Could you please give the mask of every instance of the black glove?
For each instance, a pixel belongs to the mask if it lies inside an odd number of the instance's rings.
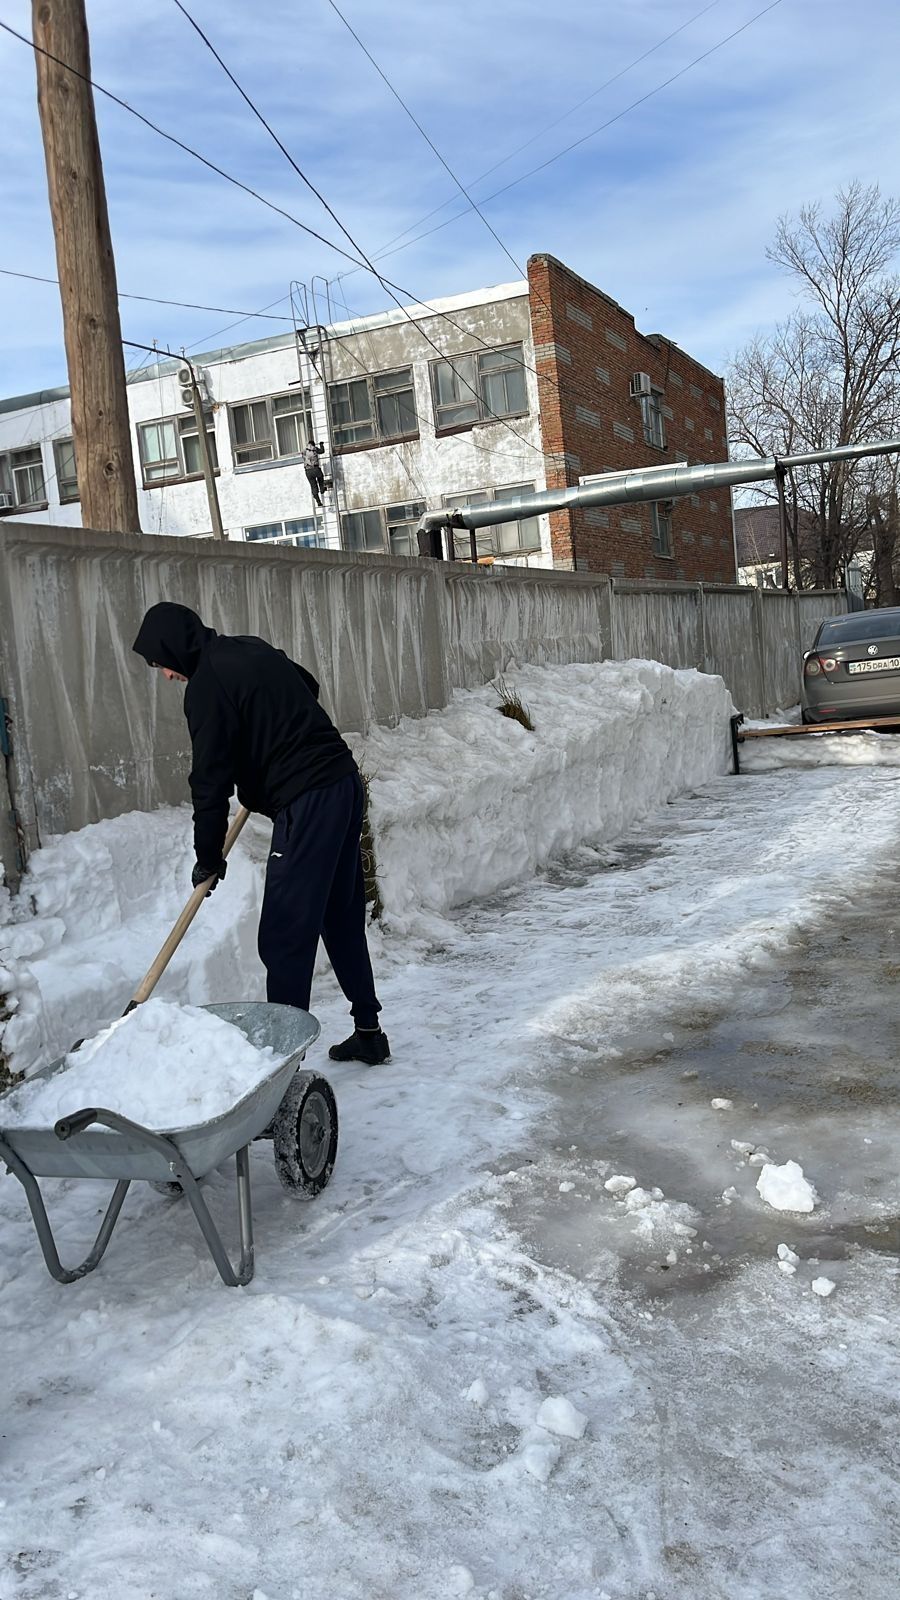
[[[207,896],[213,892],[219,880],[226,875],[227,863],[224,857],[216,867],[205,866],[198,862],[193,869],[192,878],[192,884],[195,889],[210,879]]]

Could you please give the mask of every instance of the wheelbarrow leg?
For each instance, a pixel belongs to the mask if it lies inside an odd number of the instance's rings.
[[[95,1269],[107,1249],[126,1195],[130,1186],[130,1180],[118,1180],[92,1248],[78,1267],[68,1269],[62,1266],[38,1181],[31,1169],[0,1139],[0,1157],[23,1185],[45,1263],[49,1272],[57,1282],[72,1283]]]
[[[127,1133],[164,1157],[174,1178],[179,1182],[193,1210],[221,1278],[227,1286],[243,1286],[253,1277],[254,1265],[250,1187],[249,1147],[245,1146],[236,1153],[237,1179],[241,1248],[240,1264],[236,1272],[232,1266],[217,1229],[195,1178],[174,1141],[105,1108],[86,1108],[56,1122],[55,1129],[57,1136],[64,1140],[76,1135],[97,1122],[119,1132]]]
[[[223,1282],[228,1286],[243,1286],[252,1279],[254,1271],[254,1261],[249,1156],[249,1146],[243,1146],[235,1156],[241,1250],[239,1266],[236,1271],[232,1266],[229,1258],[196,1179],[186,1167],[177,1172],[178,1179],[193,1210],[204,1238]]]

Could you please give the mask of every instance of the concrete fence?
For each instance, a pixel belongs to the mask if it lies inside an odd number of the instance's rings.
[[[322,681],[323,701],[344,731],[357,731],[443,706],[456,687],[475,687],[519,664],[557,664],[639,656],[722,674],[740,708],[754,715],[797,700],[799,655],[821,617],[843,609],[843,597],[832,592],[793,599],[772,593],[677,584],[612,583],[605,577],[544,571],[490,570],[425,561],[160,537],[132,537],[8,522],[0,524],[0,686],[8,731],[0,760],[0,855],[9,885],[16,884],[21,856],[43,837],[126,811],[185,800],[187,743],[180,694],[132,654],[131,646],[145,608],[162,598],[192,605],[218,631],[260,634],[310,665]]]

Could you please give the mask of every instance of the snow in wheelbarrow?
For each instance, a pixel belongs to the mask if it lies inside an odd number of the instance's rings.
[[[259,1056],[252,1087],[226,1107],[191,1124],[158,1128],[106,1106],[70,1107],[54,1121],[31,1126],[28,1106],[40,1095],[46,1104],[58,1103],[71,1057],[56,1062],[0,1101],[0,1157],[24,1186],[46,1265],[56,1280],[67,1283],[95,1269],[106,1249],[130,1183],[135,1180],[179,1187],[192,1208],[223,1281],[230,1286],[250,1281],[254,1264],[250,1185],[249,1145],[255,1139],[272,1138],[278,1175],[285,1188],[302,1198],[313,1198],[329,1181],[336,1154],[338,1127],[336,1102],[328,1080],[300,1069],[308,1047],[318,1038],[319,1024],[308,1012],[266,1002],[238,1002],[200,1008],[209,1018],[236,1027]],[[117,1186],[92,1249],[80,1266],[66,1270],[59,1259],[38,1181],[42,1177],[109,1179]],[[199,1187],[199,1181],[233,1155],[236,1166],[241,1252],[238,1268],[232,1266]],[[152,1024],[152,1007],[180,1010],[159,1001],[149,1001],[141,1009],[143,1026]],[[157,1103],[162,1072],[151,1073],[148,1065],[148,1081],[155,1076]],[[201,1094],[199,1103],[207,1109],[216,1102]],[[168,1103],[175,1105],[179,1097],[173,1086]],[[16,1100],[27,1104],[16,1112]],[[137,1099],[147,1109],[145,1094]]]

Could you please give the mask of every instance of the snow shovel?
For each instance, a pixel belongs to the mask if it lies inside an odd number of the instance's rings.
[[[136,989],[123,1014],[127,1015],[150,996],[195,917],[207,895],[209,883],[213,881],[213,875],[195,888],[155,959]],[[228,830],[223,848],[223,858],[227,858],[251,813],[242,805],[238,810]]]
[[[122,1015],[127,1016],[139,1005],[149,998],[195,917],[207,893],[211,878],[206,880],[195,888],[152,964],[134,992]],[[242,805],[238,810],[228,830],[223,848],[223,859],[227,857],[251,813]],[[71,1048],[76,1051],[85,1041],[80,1038]]]

